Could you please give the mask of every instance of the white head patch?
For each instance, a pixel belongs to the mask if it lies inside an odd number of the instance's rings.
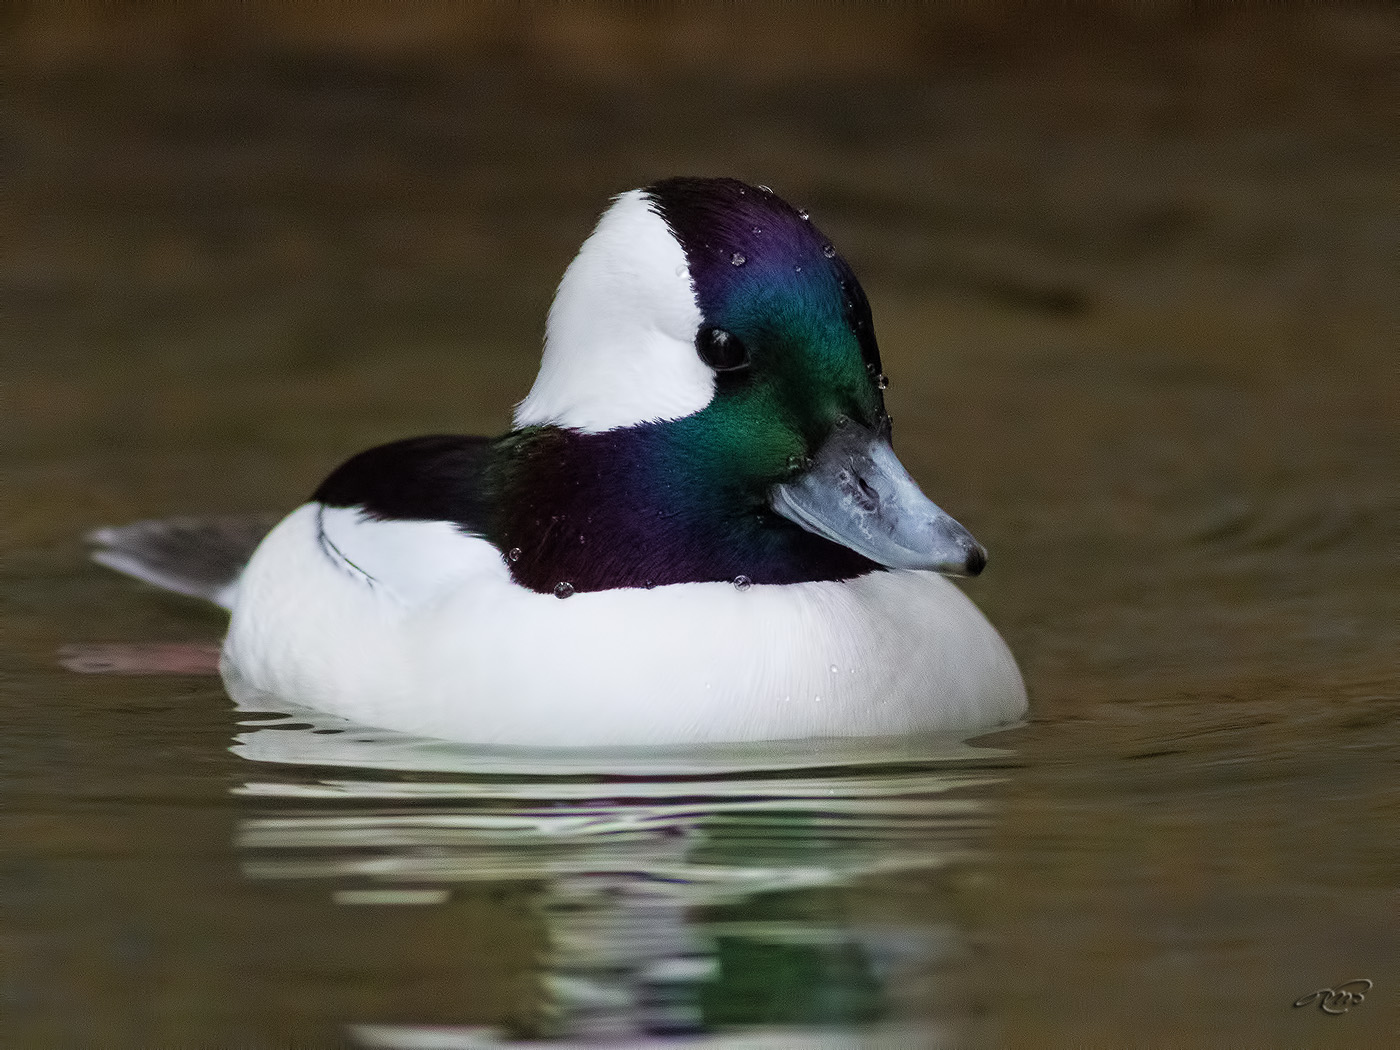
[[[694,342],[701,319],[684,251],[640,189],[621,194],[604,214],[565,273],[549,313],[541,367],[530,393],[515,409],[515,426],[552,424],[587,432],[599,432],[651,421],[673,419],[697,413],[709,403],[714,393],[714,372],[698,358]]]

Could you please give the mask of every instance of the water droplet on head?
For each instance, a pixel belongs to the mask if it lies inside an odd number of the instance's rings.
[[[837,664],[832,664],[829,669],[831,674],[839,674],[839,668]]]
[[[644,587],[647,589],[653,589],[655,586],[655,582],[649,579],[644,582]]]
[[[836,416],[835,426],[839,428],[847,426],[850,421],[849,417],[843,414]]]
[[[575,589],[573,585],[565,580],[557,583],[554,589],[555,596],[561,599],[565,599],[571,596],[575,593]]]
[[[889,387],[889,379],[885,374],[879,373],[876,377],[876,384],[878,389],[883,391]]]
[[[809,456],[803,455],[793,455],[788,457],[787,464],[788,469],[792,471],[800,471],[808,469],[812,466],[812,460]]]
[[[730,261],[733,266],[738,267],[744,265],[746,261],[746,257],[741,252],[735,252],[730,256]]]
[[[509,562],[513,563],[518,561],[522,555],[522,549],[518,547],[513,547],[508,552],[507,557]]]
[[[769,186],[760,184],[758,187],[762,192],[769,194],[773,192]]]
[[[831,258],[836,256],[836,251],[833,245],[827,244],[822,249],[824,257]]]
[[[762,228],[758,226],[752,226],[752,232],[756,235],[762,234]]]
[[[801,273],[803,268],[799,265],[794,265],[794,273]]]
[[[581,533],[578,538],[580,545],[586,545],[586,537]]]
[[[735,577],[733,581],[733,586],[740,591],[746,591],[751,587],[752,583],[751,579],[746,575],[741,574]]]
[[[801,219],[805,221],[809,220],[809,212],[805,209],[798,209],[798,214]]]
[[[822,699],[819,695],[815,696],[814,697],[814,702],[816,703],[820,703]]]
[[[685,264],[676,266],[674,273],[677,277],[681,277],[685,276],[688,268]]]

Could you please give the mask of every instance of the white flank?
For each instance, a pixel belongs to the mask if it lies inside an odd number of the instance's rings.
[[[599,432],[644,422],[680,418],[705,408],[714,393],[713,373],[697,356],[694,342],[701,320],[683,249],[639,189],[620,195],[604,215],[565,273],[549,313],[541,368],[530,393],[515,409],[515,426],[554,424],[587,432]]]
[[[1024,687],[1011,655],[992,626],[954,584],[930,572],[880,571],[852,581],[738,588],[720,582],[580,593],[564,600],[518,587],[494,547],[442,523],[376,522],[309,504],[292,513],[266,538],[242,576],[223,657],[224,680],[238,702],[269,697],[334,712],[360,723],[472,743],[542,746],[692,743],[972,730],[1015,719],[1026,710]],[[321,546],[319,518],[339,555]]]

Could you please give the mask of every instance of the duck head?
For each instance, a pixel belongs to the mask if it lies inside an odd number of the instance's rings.
[[[879,352],[866,296],[847,263],[805,214],[766,189],[730,179],[673,178],[618,196],[567,270],[550,312],[542,364],[535,384],[515,413],[516,427],[561,429],[575,435],[598,435],[599,478],[603,459],[645,459],[660,517],[673,513],[721,530],[717,509],[780,537],[798,531],[844,549],[837,576],[879,566],[975,576],[987,561],[985,552],[966,530],[926,497],[893,452]],[[727,557],[716,575],[749,571]],[[757,559],[773,545],[749,535]]]

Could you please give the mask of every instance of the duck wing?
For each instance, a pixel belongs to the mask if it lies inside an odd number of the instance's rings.
[[[458,574],[462,561],[479,562],[483,540],[467,542],[487,513],[480,477],[491,452],[491,438],[436,435],[394,442],[361,452],[338,467],[314,492],[320,546],[327,555],[405,598],[431,592],[439,580]],[[159,588],[231,608],[235,584],[254,551],[282,517],[278,514],[156,519],[97,529],[88,535],[93,561]]]
[[[491,507],[484,476],[495,444],[492,439],[472,436],[434,435],[395,442],[361,452],[336,469],[313,494],[310,510],[314,512],[316,541],[323,554],[343,570],[409,607],[436,595],[445,586],[502,563],[502,553],[484,537]]]
[[[397,441],[365,450],[343,463],[318,488],[311,499],[329,508],[356,508],[368,518],[383,521],[419,521],[452,522],[468,530],[479,528],[490,510],[482,479],[496,442],[486,437],[455,435],[433,435]]]

